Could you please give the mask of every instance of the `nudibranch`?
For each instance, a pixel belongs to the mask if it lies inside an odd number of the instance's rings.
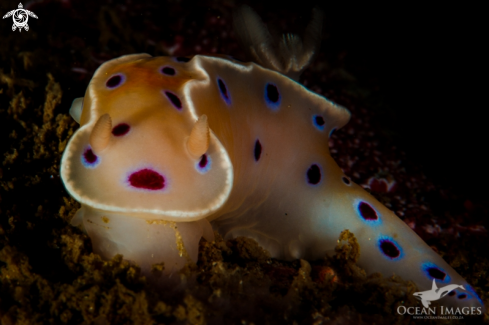
[[[67,190],[81,205],[71,224],[81,225],[91,238],[95,252],[106,258],[119,254],[136,263],[147,273],[153,264],[163,262],[167,275],[177,271],[189,261],[197,261],[199,239],[213,240],[213,228],[226,238],[241,236],[253,238],[276,259],[318,259],[333,251],[342,230],[348,229],[355,234],[361,248],[359,263],[368,273],[379,272],[387,276],[394,274],[415,282],[420,289],[430,288],[433,281],[463,285],[467,290],[444,298],[442,304],[457,306],[484,306],[471,286],[390,210],[346,176],[330,156],[327,142],[331,132],[345,125],[351,116],[348,110],[314,93],[284,74],[296,77],[307,64],[278,66],[268,58],[269,68],[222,57],[198,55],[191,57],[152,57],[146,54],[124,56],[102,64],[95,73],[83,98],[74,101],[70,113],[80,125],[67,146],[61,162],[61,176]]]

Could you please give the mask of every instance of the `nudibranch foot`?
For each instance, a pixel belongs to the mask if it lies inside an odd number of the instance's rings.
[[[180,270],[188,263],[197,263],[199,243],[201,236],[210,241],[214,240],[214,235],[209,222],[205,219],[192,222],[177,222],[154,219],[145,219],[117,213],[109,213],[84,206],[76,214],[71,224],[82,222],[82,229],[90,236],[95,252],[105,259],[110,259],[117,254],[121,254],[125,260],[135,263],[140,267],[143,274],[149,276],[153,265],[163,263],[164,267],[162,273],[168,276]]]

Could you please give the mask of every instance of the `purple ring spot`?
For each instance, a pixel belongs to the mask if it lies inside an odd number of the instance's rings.
[[[130,129],[130,127],[128,124],[124,123],[121,123],[117,125],[112,129],[112,134],[115,136],[122,136],[128,133]]]
[[[403,254],[402,253],[400,246],[394,240],[390,238],[385,236],[381,236],[378,242],[378,245],[380,249],[384,256],[391,260],[397,260],[401,258]]]
[[[446,273],[440,270],[439,268],[435,267],[428,267],[426,270],[428,274],[431,278],[437,279],[441,281],[444,281],[446,276]]]
[[[175,107],[179,110],[183,109],[182,108],[182,104],[180,100],[176,95],[171,92],[167,91],[165,91],[165,94],[167,97]]]
[[[377,214],[375,210],[367,203],[362,201],[358,206],[358,210],[360,213],[360,215],[364,220],[369,221],[376,221],[379,219]]]
[[[85,167],[90,168],[94,168],[100,163],[100,159],[93,151],[89,146],[83,153],[82,156],[82,163]]]
[[[424,262],[421,264],[421,268],[424,273],[430,280],[435,279],[443,283],[449,283],[451,282],[451,278],[447,272],[442,269],[442,268],[431,262]]]
[[[202,174],[203,174],[209,171],[211,167],[211,158],[207,154],[203,154],[205,155],[202,155],[200,160],[199,161],[196,166],[197,171]]]
[[[148,169],[143,169],[133,173],[129,176],[128,181],[130,185],[136,188],[139,188],[151,190],[159,190],[164,188],[165,184],[165,180],[163,176],[155,171]]]
[[[459,299],[463,299],[467,298],[467,295],[464,293],[462,293],[458,295],[457,298]]]
[[[307,171],[307,179],[309,184],[313,184],[314,185],[318,184],[321,180],[321,171],[318,165],[313,163]]]
[[[166,66],[161,69],[161,72],[166,75],[173,76],[177,73],[176,72],[174,68],[167,66]]]
[[[230,98],[228,93],[227,88],[225,84],[222,80],[223,79],[218,78],[217,80],[219,89],[221,94],[221,95],[227,104],[230,105],[231,103]]]
[[[320,115],[314,115],[313,118],[313,123],[316,128],[321,131],[324,130],[325,124],[324,118]]]
[[[269,83],[267,83],[265,89],[265,99],[267,103],[270,108],[275,109],[280,105],[281,96],[276,85]]]
[[[207,157],[208,156],[204,154],[203,156],[202,154],[201,160],[199,162],[199,167],[202,168],[206,167],[208,162]]]
[[[106,82],[106,87],[110,89],[113,89],[123,84],[125,80],[125,79],[124,75],[119,73],[110,77]]]
[[[452,291],[448,293],[448,296],[454,296],[456,294],[455,291]]]
[[[262,148],[261,144],[259,140],[256,140],[254,150],[254,155],[255,161],[258,161],[260,158],[262,150]]]

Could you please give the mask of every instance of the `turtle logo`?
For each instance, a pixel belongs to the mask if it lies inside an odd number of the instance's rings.
[[[19,3],[18,8],[9,12],[3,16],[3,19],[7,18],[11,16],[13,17],[13,21],[12,30],[15,31],[18,27],[18,29],[20,33],[23,27],[27,32],[29,29],[29,27],[27,23],[28,21],[28,17],[30,16],[37,19],[39,17],[32,12],[28,10],[23,9],[23,7],[22,3]]]

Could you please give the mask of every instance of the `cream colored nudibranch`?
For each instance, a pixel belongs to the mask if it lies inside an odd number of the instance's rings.
[[[189,261],[197,261],[198,244],[201,237],[213,240],[212,226],[226,238],[245,236],[254,238],[277,259],[318,259],[333,251],[339,234],[346,228],[354,233],[361,247],[360,264],[368,273],[379,272],[386,276],[396,274],[416,283],[420,290],[431,287],[432,282],[463,285],[467,291],[442,298],[440,304],[456,306],[484,306],[471,286],[392,212],[344,175],[329,153],[328,142],[330,133],[348,122],[350,114],[347,110],[310,91],[285,75],[297,77],[317,51],[318,13],[314,14],[302,47],[298,38],[288,37],[278,46],[272,46],[269,35],[252,12],[245,8],[236,19],[238,34],[247,36],[250,25],[262,32],[256,37],[243,37],[243,42],[258,62],[267,67],[223,58],[197,55],[193,57],[151,57],[145,54],[124,56],[104,63],[95,73],[82,100],[75,100],[70,113],[81,124],[68,144],[61,161],[61,177],[68,191],[82,206],[71,223],[82,226],[90,237],[95,251],[107,259],[118,253],[139,264],[146,274],[153,264],[164,262],[166,274],[180,270]]]
[[[241,63],[217,57],[197,56],[190,58],[152,57],[143,54],[126,56],[104,63],[96,72],[82,101],[75,101],[70,113],[81,125],[68,144],[62,160],[61,175],[68,192],[82,205],[72,224],[81,224],[91,238],[96,252],[109,259],[118,253],[140,265],[146,273],[154,263],[164,262],[167,274],[179,270],[188,260],[196,261],[199,241],[202,236],[212,241],[213,234],[209,221],[225,237],[247,236],[255,239],[277,259],[318,259],[334,249],[339,233],[346,228],[355,233],[361,248],[359,264],[369,272],[380,272],[386,276],[396,274],[415,282],[421,290],[430,287],[433,278],[439,283],[463,285],[468,291],[441,299],[444,305],[482,306],[474,290],[455,271],[392,212],[344,175],[329,154],[328,139],[331,131],[348,123],[349,112],[277,72],[263,68],[254,63]]]

